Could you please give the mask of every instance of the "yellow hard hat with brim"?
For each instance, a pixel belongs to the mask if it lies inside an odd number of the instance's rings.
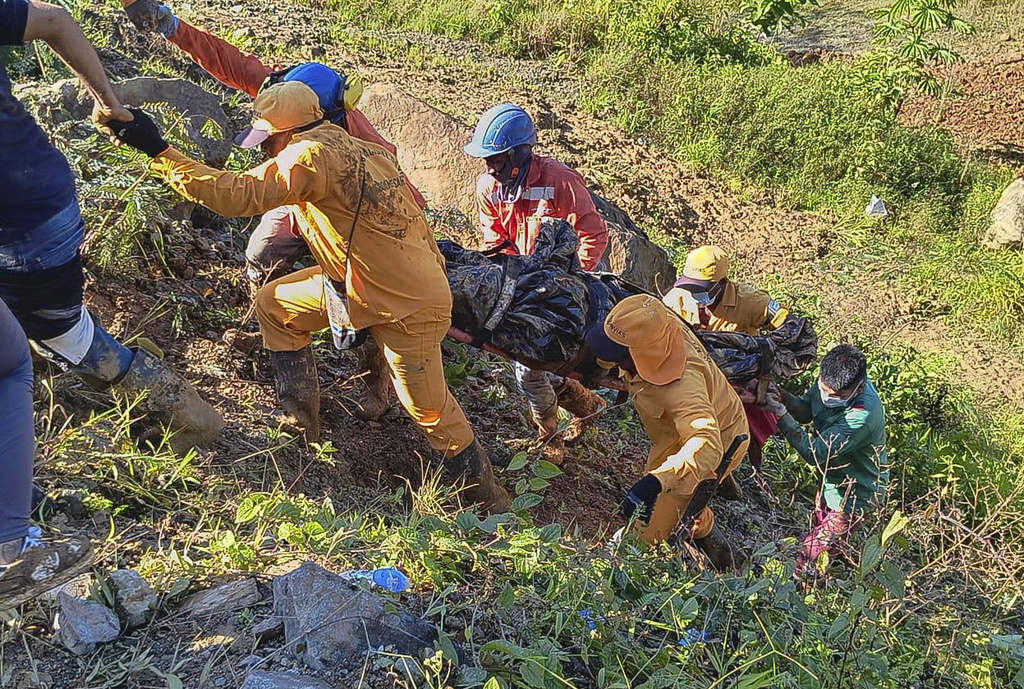
[[[677,336],[683,325],[665,306],[661,301],[651,295],[634,295],[623,300],[614,307],[605,320],[604,331],[612,341],[627,348],[641,378],[655,385],[665,385],[680,378],[686,363],[686,350],[683,342]]]
[[[729,256],[720,248],[713,245],[704,245],[692,250],[687,256],[681,276],[688,281],[715,283],[728,276],[729,262]]]
[[[258,95],[253,104],[254,115],[251,125],[244,130],[235,138],[234,143],[243,148],[251,148],[261,143],[274,134],[300,128],[319,121],[324,117],[317,94],[307,85],[299,81],[290,81],[275,84],[265,89]]]

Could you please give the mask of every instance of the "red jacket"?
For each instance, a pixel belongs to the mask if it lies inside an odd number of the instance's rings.
[[[226,41],[194,27],[179,18],[179,26],[169,41],[188,54],[191,59],[217,80],[229,87],[246,93],[255,98],[267,77],[278,68],[265,65],[254,55],[245,53]],[[382,137],[360,111],[356,110],[346,114],[346,129],[350,135],[361,140],[381,145],[391,153],[396,155],[396,147]],[[426,204],[421,194],[406,177],[406,181],[419,208],[425,208]]]
[[[496,248],[506,241],[513,246],[506,248],[505,253],[531,254],[534,248],[542,218],[547,217],[566,220],[573,226],[579,237],[578,253],[581,265],[586,270],[594,270],[603,255],[608,242],[607,226],[597,210],[581,176],[575,171],[552,158],[533,155],[521,198],[512,205],[498,200],[499,182],[487,172],[479,177],[477,188],[479,216],[485,250]]]

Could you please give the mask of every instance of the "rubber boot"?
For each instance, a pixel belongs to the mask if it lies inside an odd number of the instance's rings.
[[[586,429],[592,425],[600,414],[607,406],[605,401],[598,395],[589,390],[578,381],[566,377],[564,384],[557,392],[559,406],[567,410],[573,417],[562,436],[565,443],[570,445],[579,441]]]
[[[558,433],[558,406],[557,402],[541,415],[534,412],[533,419],[539,430],[538,440],[542,444],[542,454],[544,459],[560,466],[565,460],[565,447],[562,434]]]
[[[320,442],[320,426],[319,422],[320,402],[319,385],[315,358],[311,346],[295,351],[270,352],[270,359],[275,382],[275,389],[280,406],[287,416],[288,423],[303,431],[308,442]]]
[[[511,502],[508,492],[495,481],[489,455],[475,438],[470,445],[456,455],[445,458],[444,465],[454,478],[462,477],[466,485],[463,494],[469,502],[481,504],[487,513],[503,513],[509,511]]]
[[[377,421],[385,414],[391,405],[392,384],[390,378],[390,370],[383,352],[372,338],[368,337],[366,341],[357,348],[358,379],[362,385],[362,394],[354,412],[355,416],[365,421]]]
[[[734,570],[736,565],[732,549],[720,527],[716,524],[707,536],[693,541],[708,558],[716,570],[722,572]]]
[[[716,494],[723,499],[729,501],[735,501],[742,500],[744,495],[742,488],[731,473],[723,478],[717,489]]]
[[[143,392],[147,393],[140,407],[152,417],[157,419],[173,433],[169,443],[176,452],[181,453],[192,447],[208,445],[214,441],[225,425],[220,413],[201,398],[192,386],[181,376],[144,349],[134,349],[132,362],[125,376],[110,388],[113,395],[131,400]]]

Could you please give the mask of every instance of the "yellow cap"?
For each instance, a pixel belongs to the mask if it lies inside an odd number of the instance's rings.
[[[686,351],[685,342],[677,336],[684,325],[657,298],[647,295],[634,295],[619,302],[606,317],[604,328],[606,334],[613,342],[629,348],[631,357],[641,378],[655,385],[665,385],[680,378],[686,362]]]
[[[307,85],[299,81],[289,81],[272,85],[260,92],[253,104],[254,115],[251,125],[236,138],[235,143],[244,148],[255,146],[274,134],[299,128],[321,120],[324,116],[316,93]]]
[[[721,248],[711,245],[704,245],[693,250],[688,254],[684,265],[682,277],[694,280],[717,282],[724,278],[728,275],[729,259],[727,255]]]

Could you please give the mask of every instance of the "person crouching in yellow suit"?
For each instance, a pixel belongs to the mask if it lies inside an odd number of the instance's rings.
[[[507,511],[509,495],[495,482],[488,455],[476,439],[465,414],[448,389],[443,373],[440,344],[450,325],[452,303],[442,257],[393,154],[378,145],[352,138],[343,128],[325,121],[315,92],[297,80],[269,86],[255,99],[253,124],[235,140],[242,147],[260,145],[270,160],[240,175],[204,166],[167,145],[153,121],[137,109],[135,121],[111,129],[118,140],[153,156],[152,168],[179,194],[226,217],[253,216],[288,204],[294,207],[299,229],[318,264],[269,283],[257,292],[257,313],[265,347],[270,351],[279,402],[311,440],[319,436],[319,393],[315,360],[310,345],[312,332],[329,327],[328,309],[346,311],[352,329],[367,328],[384,353],[399,400],[455,477],[465,476],[467,498],[494,511]]]
[[[689,328],[654,296],[636,295],[624,299],[611,310],[602,326],[591,327],[586,336],[587,345],[603,365],[617,366],[652,444],[644,476],[632,486],[620,509],[626,518],[637,515],[644,524],[639,536],[649,543],[668,539],[675,532],[699,485],[705,480],[721,478],[717,471],[728,448],[734,452],[722,475],[727,476],[737,467],[746,451],[748,429],[741,402],[729,383]],[[690,535],[719,571],[735,567],[732,549],[716,524],[712,510],[706,506],[694,520]]]

